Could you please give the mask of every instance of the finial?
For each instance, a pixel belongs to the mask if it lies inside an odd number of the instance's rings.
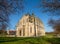
[[[35,16],[33,12],[32,15],[33,16]]]

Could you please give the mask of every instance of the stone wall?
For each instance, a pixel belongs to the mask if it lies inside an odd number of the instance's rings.
[[[29,15],[24,15],[19,22],[16,28],[16,36],[19,37],[27,37],[40,36],[44,36],[45,34],[44,26],[42,22],[38,20],[40,19],[37,18]],[[32,20],[30,23],[29,19]],[[31,17],[32,17],[32,19],[28,18]],[[35,18],[35,22],[34,23],[34,18]]]

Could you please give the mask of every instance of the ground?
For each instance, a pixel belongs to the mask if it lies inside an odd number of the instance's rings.
[[[20,37],[0,37],[0,44],[60,44],[60,38],[52,38],[40,37],[24,37],[26,38]]]

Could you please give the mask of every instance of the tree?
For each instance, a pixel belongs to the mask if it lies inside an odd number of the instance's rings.
[[[11,13],[16,13],[14,12],[19,11],[23,10],[24,6],[23,2],[24,4],[24,1],[22,0],[0,0],[0,29],[5,30],[9,24],[9,15],[10,17]]]
[[[56,16],[54,17],[60,16],[60,0],[42,0],[42,6],[41,7],[43,8],[43,12],[46,12],[44,13],[49,12],[50,12],[50,13],[51,18],[53,18],[52,16]],[[58,20],[52,19],[50,19],[48,22],[49,25],[53,28],[55,33],[58,34],[60,34],[60,21],[58,17]]]
[[[42,11],[47,12],[53,13],[51,14],[55,16],[57,15],[58,17],[60,14],[60,0],[42,0],[42,6],[44,10]]]
[[[50,21],[49,19],[49,24],[48,22],[49,26],[50,26],[55,30],[53,31],[57,34],[60,34],[60,19],[58,20],[51,19]]]

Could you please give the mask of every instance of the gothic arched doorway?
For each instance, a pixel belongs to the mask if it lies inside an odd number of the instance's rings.
[[[20,35],[21,37],[21,29],[19,33]]]

